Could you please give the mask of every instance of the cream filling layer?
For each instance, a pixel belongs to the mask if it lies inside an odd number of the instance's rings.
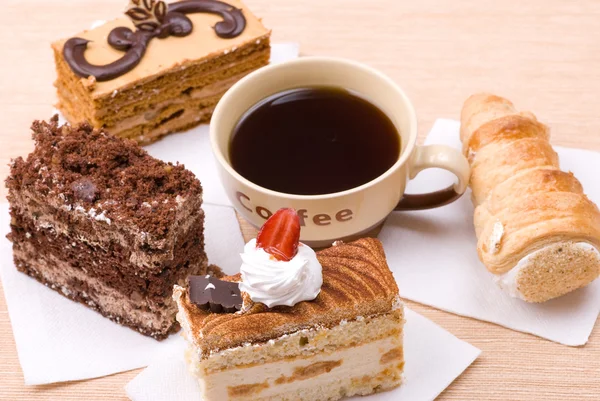
[[[544,247],[536,251],[531,253],[520,260],[512,269],[505,273],[500,275],[494,275],[494,280],[503,290],[507,291],[509,295],[516,298],[525,299],[523,295],[518,288],[518,282],[520,273],[532,263],[532,259],[539,253],[544,251],[555,244],[552,244]],[[572,245],[584,251],[592,251],[600,261],[600,253],[597,248],[590,244],[585,242],[579,242]]]
[[[131,133],[124,133],[124,137],[131,139],[135,139],[142,146],[151,143],[155,138],[159,138],[171,132],[183,131],[178,127],[183,127],[192,123],[196,124],[203,120],[206,121],[206,118],[211,116],[215,108],[216,104],[203,108],[201,112],[196,112],[195,108],[189,109],[183,108],[184,112],[176,118],[169,121],[154,128],[148,130],[144,129],[141,131],[146,133],[135,137],[131,136]]]
[[[138,250],[148,244],[153,249],[163,250],[174,242],[173,234],[169,237],[156,240],[148,233],[144,232],[133,226],[127,227],[117,220],[113,222],[117,229],[104,229],[107,223],[90,216],[89,212],[75,205],[59,203],[57,198],[47,199],[47,204],[57,209],[61,209],[71,214],[75,220],[83,220],[91,223],[94,228],[91,232],[86,232],[86,238],[80,233],[75,235],[74,239],[84,242],[94,247],[104,248],[104,244],[113,241],[126,248],[132,248],[130,262],[137,266],[146,268],[147,272],[152,272],[155,262],[161,263],[166,257],[173,259],[172,251],[166,256],[162,253],[154,254]],[[37,204],[28,201],[33,200],[38,201],[39,195],[29,191],[24,191],[19,194],[14,194],[16,201],[24,215],[40,215],[33,221],[37,229],[48,229],[54,233],[64,235],[68,237],[72,236],[72,227],[64,221],[55,219],[53,212],[49,212],[43,208],[32,206]],[[183,232],[186,236],[189,229],[198,219],[190,218],[200,206],[202,201],[201,196],[198,202],[185,200],[177,207],[177,216],[171,231]],[[133,242],[128,241],[125,234],[129,234],[134,238]],[[185,207],[180,206],[185,201]]]
[[[204,99],[209,99],[218,95],[224,94],[227,89],[243,77],[249,73],[247,71],[224,80],[205,86],[194,91],[189,95],[182,95],[176,98],[172,98],[156,104],[154,108],[144,113],[137,114],[120,120],[117,120],[115,124],[108,126],[107,129],[119,132],[128,130],[140,125],[148,124],[152,122],[167,108],[176,105],[184,105],[191,101],[200,101]],[[201,117],[201,111],[200,109],[197,117]]]
[[[241,398],[245,389],[247,391],[246,396],[257,398],[267,397],[297,391],[308,386],[318,386],[326,384],[345,390],[347,395],[352,395],[353,378],[376,376],[386,368],[396,371],[399,382],[402,368],[403,357],[401,352],[396,354],[394,350],[402,346],[401,336],[393,336],[356,346],[342,349],[329,353],[320,353],[307,358],[289,359],[237,369],[229,369],[225,371],[213,373],[200,377],[200,384],[205,400],[232,400],[237,393]],[[384,358],[385,354],[396,356],[392,358]]]

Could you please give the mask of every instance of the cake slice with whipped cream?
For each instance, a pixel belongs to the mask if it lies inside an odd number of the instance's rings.
[[[365,395],[395,388],[401,384],[403,367],[403,309],[398,296],[398,288],[386,261],[382,245],[377,239],[366,238],[350,243],[337,243],[332,247],[315,253],[310,247],[299,242],[300,226],[298,217],[294,209],[281,209],[266,222],[256,238],[246,244],[242,258],[241,274],[219,278],[208,276],[190,277],[187,288],[175,286],[174,296],[179,308],[178,317],[189,345],[187,358],[191,371],[199,380],[204,401],[247,400],[335,400],[356,395]]]

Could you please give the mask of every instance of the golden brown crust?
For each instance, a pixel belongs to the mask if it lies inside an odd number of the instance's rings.
[[[463,150],[466,156],[471,157],[481,149],[493,142],[498,143],[505,143],[520,140],[526,138],[533,138],[548,141],[550,137],[549,128],[536,120],[520,115],[508,115],[503,117],[492,120],[482,125],[471,134],[469,140],[463,143]]]
[[[485,225],[478,240],[478,250],[480,258],[490,271],[496,274],[504,273],[512,268],[526,255],[547,245],[566,240],[576,240],[600,246],[600,220],[597,207],[583,195],[566,192],[538,192],[528,194],[528,196],[518,196],[507,198],[500,209],[488,209],[489,217],[484,223],[480,221],[481,215],[476,213],[476,225]],[[499,221],[503,226],[504,231],[500,248],[495,252],[490,248],[488,239],[492,236],[493,226]]]
[[[372,316],[390,312],[398,293],[398,288],[386,261],[383,247],[379,240],[371,238],[365,238],[348,244],[342,244],[317,252],[317,257],[323,268],[323,283],[321,291],[317,298],[313,301],[299,303],[292,307],[279,306],[270,309],[262,304],[250,304],[246,311],[234,314],[216,314],[203,311],[195,307],[188,299],[186,290],[176,289],[174,296],[179,305],[180,320],[185,321],[184,326],[190,334],[190,339],[205,355],[212,351],[227,349],[249,343],[262,342],[304,329],[319,327],[333,327],[343,320],[353,320],[360,316]]]
[[[476,204],[483,203],[495,187],[521,171],[541,167],[558,167],[558,157],[548,142],[539,139],[528,138],[508,143],[491,143],[480,150],[472,160],[471,165],[472,170],[470,183],[473,193],[473,198]]]
[[[488,93],[481,93],[473,95],[466,100],[461,113],[461,126],[460,137],[463,144],[470,141],[471,137],[475,131],[488,122],[507,116],[518,115],[523,116],[537,122],[536,116],[529,112],[517,112],[512,103],[507,99]]]
[[[503,274],[510,270],[522,259],[533,252],[555,244],[568,241],[585,242],[600,248],[600,213],[596,205],[587,198],[579,181],[570,173],[560,171],[558,157],[549,142],[549,130],[529,112],[518,112],[510,101],[490,94],[477,94],[466,100],[461,116],[461,139],[463,143],[463,150],[468,157],[472,168],[470,184],[473,192],[472,200],[476,207],[474,219],[480,259],[493,274]],[[538,302],[558,296],[588,283],[598,276],[600,269],[596,267],[583,279],[578,276],[576,285],[564,282],[561,287],[542,293],[543,283],[527,284],[521,291],[526,299]],[[529,264],[529,271],[546,269],[549,259],[543,256],[551,252],[549,247],[547,252],[536,258],[537,264]],[[549,277],[541,274],[537,277]]]

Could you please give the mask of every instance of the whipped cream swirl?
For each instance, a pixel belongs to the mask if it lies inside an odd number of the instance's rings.
[[[314,300],[320,292],[323,281],[322,274],[322,268],[313,249],[300,242],[297,253],[291,261],[279,261],[262,249],[256,247],[256,239],[252,239],[245,246],[241,257],[243,262],[241,268],[242,281],[240,285],[240,290],[249,294],[252,301],[262,303],[269,307],[281,305],[292,306],[302,301]]]

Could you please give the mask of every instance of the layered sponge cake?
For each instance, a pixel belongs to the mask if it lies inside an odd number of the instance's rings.
[[[204,304],[206,299],[197,301],[198,293],[218,290],[218,286],[210,283],[216,279],[208,277],[199,289],[195,282],[187,288],[177,287],[173,293],[179,308],[178,318],[189,344],[187,358],[192,372],[199,379],[205,401],[246,400],[291,400],[330,401],[355,395],[365,395],[394,388],[401,384],[404,364],[403,351],[403,309],[398,297],[398,288],[387,265],[382,245],[377,239],[367,238],[346,244],[338,244],[315,254],[322,271],[322,284],[316,298],[299,302],[291,306],[279,305],[269,307],[252,300],[255,291],[245,292],[244,280],[249,278],[254,289],[265,290],[268,286],[281,301],[284,279],[277,284],[278,274],[261,283],[243,266],[253,263],[246,260],[249,247],[260,247],[259,241],[247,243],[241,275],[221,278],[226,282],[239,283],[242,301],[237,312],[231,313],[218,312]],[[305,270],[296,277],[299,286],[309,286],[312,279],[309,270]],[[287,272],[301,265],[292,259]],[[302,253],[303,244],[299,244],[298,255]]]
[[[66,39],[56,41],[53,45],[57,74],[56,87],[59,101],[57,107],[71,124],[87,121],[95,128],[104,128],[116,136],[132,139],[141,144],[150,143],[169,133],[179,131],[209,121],[216,103],[228,88],[245,75],[268,63],[270,55],[269,30],[238,0],[185,0],[174,2],[131,0],[126,17],[114,20]]]
[[[202,189],[199,181],[181,165],[168,164],[153,158],[133,142],[120,139],[94,129],[88,124],[60,127],[55,117],[50,123],[36,121],[32,126],[35,149],[26,159],[18,158],[13,162],[7,183],[11,217],[11,230],[9,237],[13,244],[14,261],[17,269],[71,299],[77,301],[111,319],[160,340],[180,328],[175,319],[177,306],[172,299],[173,284],[183,284],[189,274],[204,274],[207,269],[207,259],[204,251]]]

